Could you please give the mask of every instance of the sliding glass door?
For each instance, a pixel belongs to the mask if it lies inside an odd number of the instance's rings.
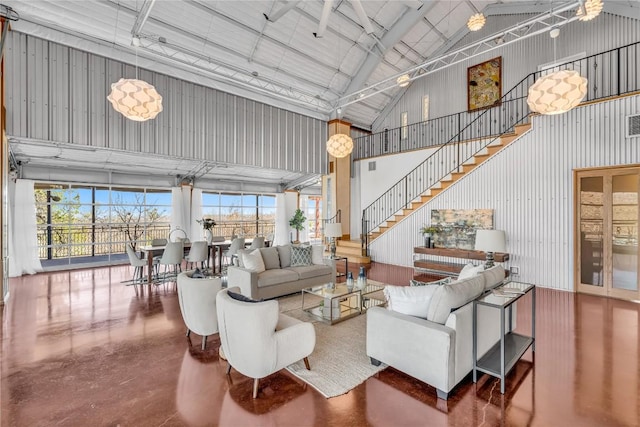
[[[638,284],[639,276],[638,227],[639,223],[640,167],[633,167],[598,169],[576,171],[574,175],[576,192],[575,210],[576,214],[576,263],[576,289],[581,292],[632,300],[640,299]]]

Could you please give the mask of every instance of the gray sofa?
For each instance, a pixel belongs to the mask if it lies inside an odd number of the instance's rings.
[[[243,260],[245,254],[251,250],[243,250],[238,253],[239,266],[229,266],[227,273],[229,287],[236,286],[241,289],[242,294],[253,299],[268,299],[297,292],[304,288],[336,281],[336,268],[334,260],[324,259],[322,255],[324,249],[322,245],[311,246],[313,254],[310,264],[293,266],[291,260],[292,244],[259,249],[264,263],[265,270],[260,272],[253,271],[245,266]]]
[[[505,274],[503,266],[496,266],[471,277],[447,284],[431,285],[430,296],[419,301],[428,304],[422,317],[405,314],[380,307],[373,307],[367,311],[367,329],[366,352],[375,366],[382,362],[418,379],[436,388],[438,397],[447,400],[449,392],[473,369],[473,300],[486,291],[498,285],[504,280]],[[493,310],[485,306],[478,306],[478,358],[484,355],[500,338],[500,320],[499,310]],[[418,287],[396,287],[398,292],[407,291]],[[426,291],[428,287],[419,287]],[[513,327],[515,326],[515,313]]]

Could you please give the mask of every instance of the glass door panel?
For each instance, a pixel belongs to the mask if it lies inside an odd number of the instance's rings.
[[[612,181],[612,288],[633,291],[638,291],[638,175],[613,175]]]
[[[601,176],[585,177],[580,179],[579,203],[580,239],[580,284],[602,287],[604,283],[603,272],[603,244],[604,222],[604,178]]]

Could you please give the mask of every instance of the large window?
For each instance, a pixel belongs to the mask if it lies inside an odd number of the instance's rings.
[[[228,238],[234,235],[249,237],[257,236],[268,236],[274,233],[276,204],[275,195],[235,193],[223,193],[203,192],[202,199],[202,208],[203,216],[209,216],[215,219],[217,224],[212,234],[224,236]]]
[[[155,237],[168,237],[171,212],[171,194],[170,190],[84,186],[80,185],[36,184],[35,191],[38,230],[37,234],[40,258],[44,261],[51,260],[53,264],[118,259],[124,256],[126,243],[130,242],[135,246],[146,243]]]
[[[319,196],[303,196],[302,204],[304,207],[305,212],[304,212],[307,219],[307,223],[305,226],[308,231],[308,240],[314,243],[321,241],[323,232],[322,228],[323,226],[323,222],[321,217],[322,207],[322,198]]]

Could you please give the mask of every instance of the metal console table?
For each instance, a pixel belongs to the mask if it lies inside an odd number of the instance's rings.
[[[517,282],[507,282],[475,300],[473,306],[473,381],[477,383],[477,372],[483,372],[501,379],[501,394],[505,393],[505,377],[530,346],[535,353],[535,315],[536,293],[535,285]],[[477,337],[477,320],[478,304],[500,310],[500,341],[490,348],[484,356],[478,360]],[[513,332],[512,327],[513,318],[512,305],[523,296],[531,292],[531,316],[532,320],[531,337]],[[505,313],[508,309],[508,330],[506,330]]]

